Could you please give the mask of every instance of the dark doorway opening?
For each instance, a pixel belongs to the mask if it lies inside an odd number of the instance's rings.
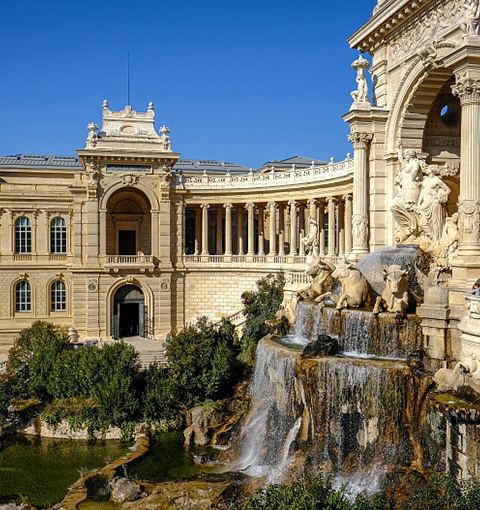
[[[135,336],[139,335],[139,303],[120,303],[119,306],[119,336],[122,338],[128,337]]]
[[[143,292],[137,285],[124,285],[116,293],[114,299],[114,304],[112,320],[112,336],[115,338],[125,338],[135,336],[146,337],[146,329],[147,319]]]
[[[119,255],[136,255],[136,230],[119,230],[118,233]]]

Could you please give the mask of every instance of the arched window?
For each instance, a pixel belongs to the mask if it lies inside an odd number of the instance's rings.
[[[51,312],[60,311],[66,311],[66,287],[64,282],[58,280],[53,282],[51,286]]]
[[[18,218],[15,222],[15,253],[20,254],[31,254],[31,222],[28,217],[23,216]]]
[[[50,226],[50,253],[55,254],[63,254],[67,252],[67,234],[66,221],[61,217],[56,217],[51,221]]]
[[[22,280],[17,283],[15,289],[15,308],[16,312],[31,312],[31,286],[28,281]]]

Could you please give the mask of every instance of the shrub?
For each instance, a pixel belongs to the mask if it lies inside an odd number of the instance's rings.
[[[218,327],[214,326],[205,318],[200,318],[195,325],[188,326],[178,333],[168,337],[166,343],[166,352],[170,362],[169,369],[174,385],[176,396],[187,405],[198,403],[210,398],[215,399],[223,398],[232,392],[235,384],[241,374],[241,366],[237,359],[239,348],[234,324],[224,320]]]
[[[160,366],[156,363],[152,363],[144,373],[145,385],[143,393],[142,411],[144,420],[150,423],[159,422],[164,420],[169,421],[174,418],[177,405],[174,395],[175,391],[175,385],[173,380],[170,376],[170,369]]]
[[[264,322],[274,318],[277,311],[280,310],[283,299],[283,290],[285,283],[285,278],[283,273],[278,273],[274,275],[272,273],[257,281],[257,291],[247,291],[242,294],[242,299],[246,320],[242,338],[242,348],[243,358],[248,361],[252,361],[257,342],[267,334],[267,327]]]

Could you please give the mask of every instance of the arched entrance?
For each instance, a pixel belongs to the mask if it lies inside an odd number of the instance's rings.
[[[124,285],[117,290],[114,296],[112,324],[112,336],[115,338],[123,338],[135,336],[145,337],[146,322],[145,317],[146,317],[144,293],[137,285]]]

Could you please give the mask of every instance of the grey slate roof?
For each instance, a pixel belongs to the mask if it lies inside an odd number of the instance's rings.
[[[34,167],[45,168],[53,168],[57,167],[64,168],[83,168],[77,156],[53,155],[23,154],[15,154],[17,155],[0,156],[0,167],[17,167],[30,168]],[[232,163],[214,160],[180,159],[173,168],[175,172],[181,171],[185,173],[201,173],[205,170],[210,174],[225,174],[227,170],[233,173],[249,173],[249,168]]]
[[[274,166],[277,167],[281,167],[290,168],[294,164],[299,167],[310,167],[313,161],[316,166],[325,165],[329,163],[326,161],[320,160],[313,158],[309,158],[301,156],[294,156],[280,161],[274,160],[265,163],[261,168]]]

